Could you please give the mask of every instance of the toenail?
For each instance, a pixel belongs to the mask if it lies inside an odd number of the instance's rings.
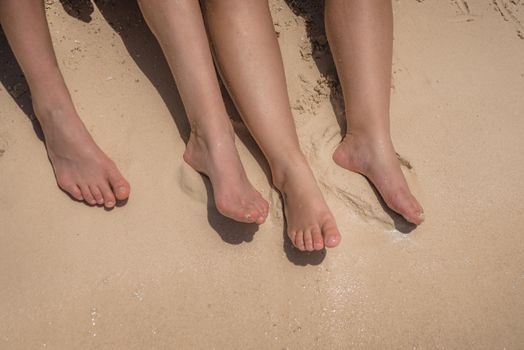
[[[119,187],[118,192],[122,194],[124,194],[126,191],[125,187]]]
[[[419,219],[424,220],[425,220],[425,216],[424,212],[423,212],[419,214]]]
[[[115,205],[115,203],[113,202],[108,202],[105,204],[109,207],[111,207]]]
[[[328,243],[331,244],[335,244],[337,241],[338,240],[334,237],[330,237],[329,239],[328,237]]]

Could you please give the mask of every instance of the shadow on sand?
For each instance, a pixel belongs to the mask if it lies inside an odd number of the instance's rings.
[[[91,16],[96,6],[107,22],[121,38],[131,57],[157,90],[171,114],[178,129],[181,138],[187,143],[190,131],[188,120],[169,68],[155,37],[150,31],[142,16],[136,1],[96,0],[59,0],[68,14],[82,21],[87,22],[91,21]],[[208,198],[208,222],[225,243],[238,244],[252,241],[255,234],[258,230],[258,225],[238,223],[223,216],[218,212],[214,204],[213,193],[210,182],[206,177],[202,175]],[[228,112],[234,125],[236,134],[256,160],[270,183],[271,179],[269,167],[261,151],[242,121],[230,97],[222,85],[222,91]],[[290,261],[298,265],[319,264],[325,256],[325,252],[311,253],[303,253],[293,248],[286,234],[284,234],[284,247],[286,254]]]
[[[2,30],[0,29],[0,81],[6,90],[8,91],[15,102],[24,113],[30,120],[36,135],[42,141],[44,141],[44,136],[40,125],[34,114],[29,88],[27,82],[21,69],[17,62],[15,57]]]

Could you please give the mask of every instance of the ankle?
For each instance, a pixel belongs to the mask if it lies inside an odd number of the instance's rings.
[[[225,146],[229,147],[230,145],[235,143],[235,139],[234,132],[232,127],[222,127],[221,130],[211,128],[207,130],[195,127],[192,127],[190,134],[189,143],[200,148],[204,148],[210,151],[215,149],[222,148]]]
[[[198,121],[190,121],[190,136],[195,142],[202,143],[206,145],[210,145],[219,142],[223,142],[226,140],[234,140],[234,130],[227,114],[225,116],[215,115],[207,119],[205,123]]]
[[[347,142],[356,143],[363,145],[372,146],[389,146],[392,142],[390,134],[389,129],[381,128],[360,128],[348,127],[348,130],[345,136],[344,135],[343,143]]]
[[[60,123],[73,118],[79,119],[78,115],[67,89],[58,87],[55,89],[51,89],[45,92],[38,90],[35,92],[32,91],[33,107],[35,113],[42,126],[53,123]]]
[[[270,162],[270,166],[272,175],[272,180],[275,187],[281,191],[285,189],[287,184],[298,176],[307,176],[311,171],[307,162],[304,155],[300,152],[291,156],[287,156],[284,160]]]
[[[80,120],[73,106],[62,105],[58,104],[46,103],[44,105],[33,102],[33,108],[38,119],[41,125],[44,130],[49,126],[56,125],[68,125],[75,120]]]

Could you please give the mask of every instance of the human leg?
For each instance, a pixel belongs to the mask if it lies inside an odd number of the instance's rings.
[[[403,216],[406,220],[419,225],[423,220],[423,209],[410,191],[401,169],[390,135],[390,121],[389,117],[391,74],[393,17],[390,0],[326,0],[325,18],[327,35],[341,83],[346,106],[347,134],[333,155],[334,161],[343,168],[363,174],[373,183],[389,207]]]
[[[259,224],[264,222],[268,213],[268,204],[254,188],[247,178],[234,143],[234,133],[222,98],[199,4],[196,0],[167,1],[163,0],[140,0],[139,4],[148,24],[159,41],[173,74],[191,125],[191,135],[184,156],[185,161],[196,170],[207,175],[212,183],[217,209],[224,215],[242,222],[255,222]]]
[[[340,236],[336,223],[323,197],[310,168],[300,148],[289,104],[282,59],[274,31],[267,0],[206,0],[205,5],[206,20],[216,54],[216,58],[226,85],[243,119],[268,160],[272,173],[274,184],[284,197],[289,238],[298,249],[311,251],[338,245]]]
[[[27,0],[1,0],[0,5],[0,22],[16,57],[26,77],[31,91],[34,109],[43,131],[49,158],[53,166],[58,186],[78,200],[84,200],[91,205],[98,204],[113,207],[117,199],[122,200],[129,196],[130,186],[122,176],[113,161],[108,158],[95,143],[77,113],[57,64],[45,16],[43,1]]]

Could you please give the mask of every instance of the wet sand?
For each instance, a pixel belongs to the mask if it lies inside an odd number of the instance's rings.
[[[48,16],[59,62],[80,114],[99,145],[114,159],[133,186],[129,203],[110,211],[74,202],[57,188],[43,144],[34,125],[27,88],[2,35],[0,42],[0,305],[0,349],[194,349],[261,349],[434,348],[518,349],[524,347],[524,212],[522,179],[524,171],[524,1],[394,0],[396,26],[392,92],[392,134],[408,180],[425,208],[427,221],[416,229],[385,209],[366,179],[336,167],[330,156],[340,139],[344,107],[321,26],[321,7],[295,1],[271,0],[271,7],[284,58],[295,120],[302,145],[344,236],[339,248],[307,255],[292,248],[285,237],[280,199],[269,183],[266,163],[230,103],[230,109],[238,137],[238,148],[251,181],[271,203],[270,219],[262,226],[238,224],[221,217],[212,204],[209,183],[181,161],[188,125],[176,88],[159,48],[144,23],[134,2],[101,2],[91,8],[63,7],[59,1],[48,1]]]

